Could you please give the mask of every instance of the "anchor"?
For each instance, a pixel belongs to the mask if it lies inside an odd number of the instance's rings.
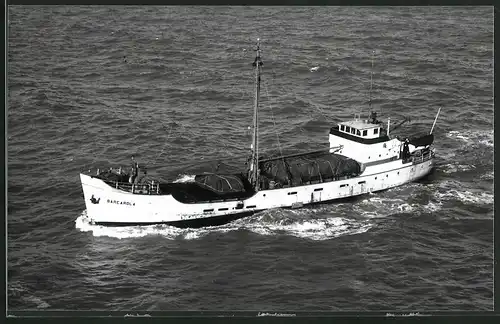
[[[96,204],[98,204],[100,200],[100,198],[96,199],[93,194],[92,197],[90,199],[91,203]]]

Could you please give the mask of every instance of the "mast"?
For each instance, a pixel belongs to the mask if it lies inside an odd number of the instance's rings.
[[[373,61],[374,51],[372,52],[371,67],[370,84],[369,101],[369,106],[371,112],[371,106],[372,106],[371,102],[372,92],[373,76]]]
[[[429,134],[432,134],[434,128],[438,118],[441,108],[440,106],[439,108],[433,124],[431,130]]]
[[[252,65],[255,67],[255,92],[254,107],[253,126],[253,130],[252,147],[251,145],[252,153],[249,171],[249,178],[250,182],[253,186],[256,191],[259,189],[259,184],[258,177],[259,179],[258,160],[258,110],[260,91],[260,79],[261,67],[263,64],[260,58],[260,39],[257,39],[256,57]]]
[[[376,118],[376,112],[373,112],[372,109],[372,94],[373,76],[373,68],[374,52],[376,51],[372,51],[371,64],[370,83],[369,100],[369,104],[370,118],[374,120],[375,122]]]

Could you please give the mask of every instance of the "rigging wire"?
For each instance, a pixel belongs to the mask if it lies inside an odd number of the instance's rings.
[[[114,145],[104,147],[100,152],[101,153],[94,154],[94,159],[89,163],[87,163],[84,165],[85,169],[86,169],[88,165],[91,169],[92,167],[99,157],[101,157],[106,150],[112,148],[116,147],[117,145],[117,143],[113,144]]]
[[[236,160],[244,160],[246,156],[237,154],[237,155],[224,158],[219,158],[208,160],[203,159],[203,162],[214,162]],[[158,160],[164,152],[169,139],[173,128],[172,124],[164,144],[160,153],[156,157],[153,164],[155,165]],[[278,143],[278,147],[280,152],[280,156],[283,156],[280,142],[278,133],[276,129],[276,125],[274,115],[271,104],[270,105],[271,111],[277,139]],[[89,164],[93,164],[104,151],[110,148],[109,147],[104,147],[100,154],[95,154],[93,161]],[[209,84],[204,89],[211,89],[213,85],[217,78],[213,78]],[[228,73],[229,72],[223,72],[218,74],[220,78],[221,76],[223,81]],[[168,164],[171,166],[176,166],[185,165],[185,162],[179,162],[181,163]],[[243,90],[241,98],[242,99],[248,94]],[[267,84],[265,84],[266,92],[269,98],[269,94],[267,88]],[[227,153],[229,153],[227,144],[224,144]],[[116,142],[111,148],[117,146]],[[135,128],[142,129],[136,125]],[[235,84],[231,89],[236,88]],[[180,125],[184,128],[186,126]]]
[[[306,100],[300,99],[301,100],[306,101],[310,106],[318,111],[321,116],[327,120],[329,120],[329,118],[327,114],[325,114],[324,110],[321,108],[320,108],[318,104],[310,100]],[[273,84],[274,87],[279,88],[280,91],[285,94],[290,94],[290,92],[285,91],[284,87],[279,85]],[[274,77],[277,74],[272,66],[271,69]],[[292,94],[296,99],[298,99],[297,96],[298,95]]]
[[[231,156],[224,158],[217,158],[208,160],[204,159],[203,160],[204,163],[209,162],[217,162],[235,160],[235,159],[239,160],[239,159],[243,160],[243,156],[236,155],[235,156]],[[224,81],[229,72],[223,71],[219,71],[218,77],[222,79],[218,81]],[[207,90],[213,90],[213,85],[218,78],[213,78],[208,85],[204,87]],[[167,143],[165,143],[160,154],[156,158],[154,163],[155,165],[158,159],[162,154],[164,150]],[[224,144],[225,152],[230,154],[227,143]],[[175,164],[168,164],[172,166],[176,166],[185,165],[185,163],[179,163]],[[242,100],[247,94],[247,93],[243,91],[241,97]],[[171,126],[167,140],[170,136],[172,128]],[[230,90],[231,90],[237,87],[234,84]],[[219,104],[221,100],[218,100],[215,105]],[[182,125],[183,129],[186,126]]]
[[[272,118],[274,126],[274,130],[276,134],[277,142],[280,154],[280,157],[283,157],[283,155],[279,138],[279,134],[278,134],[276,125],[275,120],[273,109],[271,103],[271,98],[268,93],[267,80],[264,84],[267,96],[268,96],[270,111],[271,109]]]
[[[155,165],[158,159],[163,153],[171,133],[173,126],[172,124],[170,128],[170,129],[164,144],[162,149],[161,151],[155,159],[154,162]]]
[[[307,101],[311,106],[311,107],[315,108],[319,113],[321,116],[325,118],[325,120],[328,120],[329,119],[322,109],[319,106],[319,105],[309,100]]]

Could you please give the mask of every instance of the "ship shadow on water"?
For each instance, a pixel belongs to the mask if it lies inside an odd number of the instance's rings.
[[[418,179],[413,182],[418,183],[425,185],[431,184],[437,182],[435,181],[439,180],[438,175],[438,171],[436,167],[433,167],[428,174],[427,174],[421,178]]]

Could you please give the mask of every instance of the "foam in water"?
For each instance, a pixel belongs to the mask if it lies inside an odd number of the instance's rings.
[[[491,172],[484,174],[480,176],[480,179],[485,180],[494,180],[494,171],[491,171]]]
[[[437,202],[435,203],[431,201],[427,204],[422,206],[423,210],[429,212],[435,212],[441,209],[442,208],[442,204],[441,202]]]
[[[195,181],[195,175],[190,175],[182,174],[174,181],[172,182],[176,183],[180,183],[193,182]]]
[[[175,227],[164,225],[136,226],[114,227],[109,227],[90,224],[90,223],[85,210],[81,216],[76,219],[76,228],[83,232],[92,232],[93,236],[98,237],[110,237],[120,239],[134,238],[143,237],[148,235],[152,236],[156,235],[165,237],[171,239],[175,239],[181,236],[190,239],[198,238],[200,234],[188,229],[180,229]]]
[[[349,219],[336,217],[320,219],[297,220],[293,219],[276,217],[276,219],[270,218],[266,214],[243,219],[221,226],[196,229],[182,229],[166,225],[146,226],[114,227],[109,227],[94,225],[90,224],[85,211],[76,220],[76,228],[83,232],[92,232],[93,236],[98,237],[110,237],[120,239],[133,238],[156,235],[171,239],[175,239],[182,238],[188,240],[197,239],[202,237],[211,233],[222,233],[244,229],[263,235],[272,235],[283,234],[315,240],[324,240],[346,235],[351,235],[365,232],[373,226],[366,221],[349,220]]]
[[[417,203],[409,204],[406,199],[398,198],[386,198],[382,196],[376,196],[363,200],[360,204],[353,206],[353,209],[365,217],[370,218],[383,218],[396,213],[404,213],[411,212],[415,213],[422,212],[435,212],[441,209],[443,205],[441,201],[429,201],[424,204]],[[404,198],[408,197],[410,195],[405,195]]]
[[[28,304],[31,303],[36,305],[36,308],[41,309],[47,308],[51,306],[46,302],[40,298],[32,295],[33,296],[23,296],[20,298],[25,300]]]
[[[459,182],[452,180],[448,180],[440,183],[437,187],[435,193],[435,197],[439,200],[446,200],[450,201],[457,200],[470,204],[479,204],[484,205],[493,204],[494,196],[492,192],[491,193],[483,191],[470,191],[465,189],[463,185]]]
[[[450,138],[454,138],[462,141],[468,144],[479,144],[491,147],[495,146],[494,145],[493,134],[494,134],[493,130],[489,131],[467,131],[461,131],[463,132],[455,131],[450,131],[445,135]]]
[[[351,235],[363,233],[369,230],[374,225],[365,221],[361,222],[339,217],[334,218],[316,219],[313,220],[297,221],[284,225],[279,223],[275,224],[257,223],[245,229],[261,235],[271,235],[284,234],[314,240],[326,240],[346,235]]]
[[[494,195],[485,192],[481,192],[475,193],[468,191],[458,191],[452,189],[444,193],[440,192],[436,192],[437,199],[458,200],[464,203],[475,204],[479,204],[484,205],[493,204]]]
[[[444,168],[443,172],[448,174],[452,173],[468,171],[472,170],[476,168],[474,165],[464,164],[460,164],[454,163],[452,164],[447,164],[443,166]]]
[[[370,218],[383,218],[395,213],[410,212],[414,210],[418,206],[414,204],[410,205],[405,200],[397,198],[386,198],[377,196],[373,196],[364,200],[359,204],[354,205],[353,208],[355,211],[364,216]]]

